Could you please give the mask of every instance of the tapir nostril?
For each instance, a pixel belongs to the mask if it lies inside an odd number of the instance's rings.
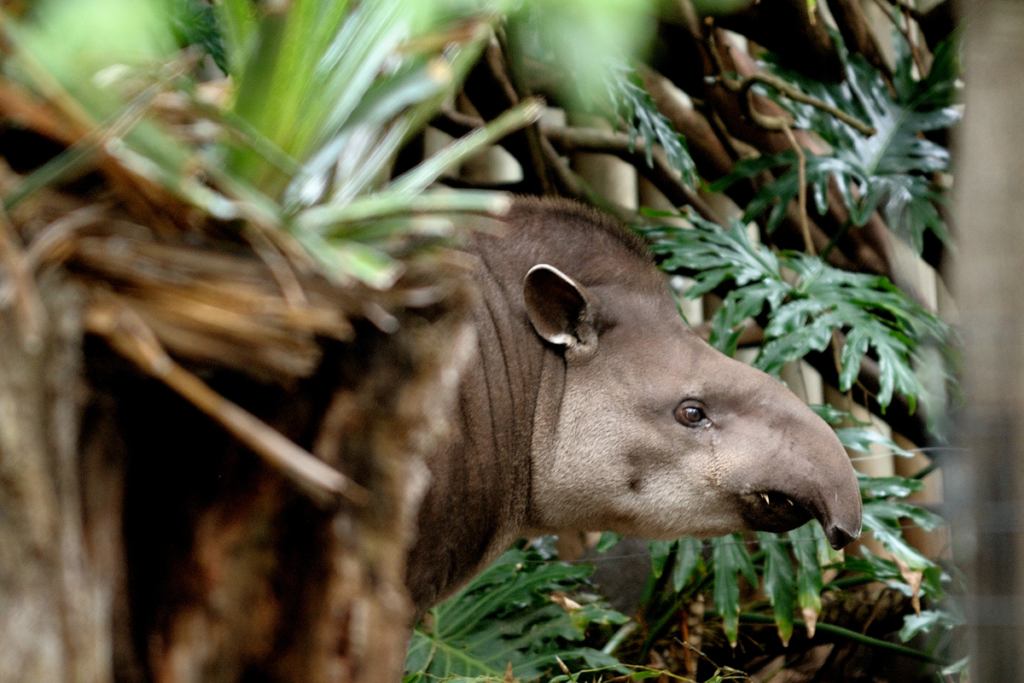
[[[856,532],[852,532],[838,524],[833,524],[826,529],[826,534],[832,548],[836,550],[840,550],[860,536],[860,529],[857,529]]]

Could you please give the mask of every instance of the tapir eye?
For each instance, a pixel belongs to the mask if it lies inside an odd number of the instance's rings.
[[[676,420],[685,426],[692,427],[698,426],[707,420],[704,410],[693,402],[688,401],[683,403],[676,409],[675,414]]]

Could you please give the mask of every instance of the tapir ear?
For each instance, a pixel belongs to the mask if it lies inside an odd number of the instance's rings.
[[[542,338],[553,344],[582,350],[596,346],[597,334],[595,323],[595,304],[593,295],[582,285],[552,266],[540,263],[529,270],[524,283],[524,297],[528,315],[534,328]]]

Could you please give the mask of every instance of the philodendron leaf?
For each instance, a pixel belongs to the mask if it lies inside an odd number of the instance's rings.
[[[813,637],[817,618],[821,611],[822,574],[817,553],[817,536],[821,534],[820,527],[813,521],[786,534],[792,542],[792,547],[798,563],[797,576],[797,600],[807,626],[809,637]]]
[[[912,570],[919,571],[934,566],[932,562],[907,543],[903,536],[901,519],[909,519],[926,531],[935,529],[943,524],[943,520],[936,515],[920,507],[906,503],[884,500],[873,500],[864,502],[863,511],[863,525],[866,530],[870,530],[876,539]]]
[[[965,620],[963,612],[955,608],[949,610],[939,609],[922,610],[920,614],[909,614],[905,616],[903,626],[899,632],[899,638],[905,642],[910,640],[920,633],[928,633],[934,635],[941,630],[948,630],[964,624]]]
[[[913,453],[901,447],[890,438],[873,429],[859,428],[840,428],[834,430],[844,447],[866,454],[871,454],[871,444],[876,444],[890,450],[895,455],[903,457],[912,457]]]
[[[704,543],[699,539],[692,537],[679,538],[675,566],[673,572],[673,586],[676,592],[681,592],[700,563]]]
[[[937,69],[925,79],[917,82],[911,77],[912,57],[904,39],[897,34],[896,96],[892,93],[885,78],[859,55],[849,55],[840,44],[839,51],[847,73],[843,83],[826,84],[775,66],[775,73],[806,93],[870,124],[877,132],[867,137],[836,117],[805,104],[785,99],[770,89],[765,93],[794,114],[797,128],[814,130],[829,146],[829,153],[820,155],[805,150],[804,172],[819,214],[828,211],[828,188],[834,182],[855,226],[864,225],[876,209],[884,215],[889,226],[908,241],[917,253],[922,251],[926,231],[931,230],[943,243],[951,241],[947,227],[936,207],[944,202],[942,190],[933,180],[935,173],[947,170],[950,152],[919,133],[952,126],[961,116],[951,105],[959,70],[954,38],[937,47]],[[776,228],[799,189],[797,156],[793,149],[738,162],[731,173],[711,186],[712,191],[721,191],[739,179],[752,177],[767,169],[785,167],[774,182],[765,185],[747,207],[742,221],[749,221],[771,208],[766,227],[769,233]]]
[[[614,532],[606,531],[608,532],[603,532],[594,550],[597,553],[602,553],[608,551],[618,543],[622,539],[621,535]]]
[[[764,590],[774,609],[774,615],[780,638],[785,646],[791,637],[793,628],[793,599],[795,580],[792,561],[781,538],[777,534],[758,532],[761,549],[765,552],[764,577]]]
[[[688,151],[684,137],[676,131],[671,123],[659,110],[634,69],[618,63],[606,71],[605,84],[612,111],[618,120],[612,124],[624,123],[628,131],[631,148],[639,137],[644,139],[647,165],[653,167],[652,142],[662,147],[672,168],[679,172],[684,183],[692,186],[696,181],[696,167]]]
[[[654,540],[649,543],[649,548],[651,555],[652,572],[656,578],[660,577],[668,560],[671,556],[672,552],[676,545],[676,541],[672,541]]]
[[[828,265],[818,258],[791,252],[775,253],[764,245],[753,243],[742,224],[734,220],[728,230],[694,215],[686,216],[692,228],[665,226],[637,229],[652,242],[651,250],[661,258],[660,266],[669,272],[692,277],[695,283],[686,293],[687,298],[699,296],[731,282],[734,286],[713,318],[711,340],[721,351],[732,353],[746,318],[767,315],[764,341],[754,366],[777,375],[786,363],[799,360],[812,351],[823,351],[838,340],[837,331],[847,335],[841,351],[840,390],[847,391],[858,377],[864,356],[872,350],[877,356],[880,373],[877,401],[885,409],[896,390],[906,396],[911,404],[926,391],[911,365],[919,346],[933,339],[944,345],[952,334],[942,320],[907,297],[885,277],[844,271]],[[781,275],[783,266],[797,274],[796,282]]]
[[[694,216],[687,216],[694,228],[681,228],[673,226],[659,226],[651,228],[637,228],[651,243],[652,253],[661,258],[660,265],[663,270],[694,276],[695,284],[685,293],[688,298],[696,298],[714,289],[720,284],[730,280],[741,286],[770,279],[782,281],[778,258],[770,249],[752,243],[744,226],[735,220],[728,230]]]
[[[924,483],[920,480],[901,477],[897,476],[872,478],[857,472],[858,481],[863,498],[885,498],[892,497],[903,498],[924,488]]]
[[[734,646],[737,642],[739,614],[740,613],[738,576],[741,572],[753,586],[758,584],[757,575],[741,534],[735,534],[711,539],[714,564],[714,599],[716,611],[723,617],[723,628],[730,643]]]
[[[812,404],[807,407],[812,409],[815,413],[829,424],[835,426],[848,422],[858,426],[870,426],[870,422],[862,422],[858,420],[850,413],[826,404]]]
[[[574,666],[589,668],[613,667],[620,673],[625,673],[614,656],[580,645],[590,623],[621,624],[628,619],[620,613],[590,603],[568,609],[550,599],[552,593],[569,591],[579,586],[593,569],[589,566],[574,566],[552,561],[552,557],[535,549],[526,550],[512,549],[507,552],[454,597],[432,609],[430,628],[422,625],[414,631],[406,663],[406,676],[437,678],[486,676],[503,680],[509,661],[515,678],[524,681],[538,678],[546,671],[558,671],[557,658]]]

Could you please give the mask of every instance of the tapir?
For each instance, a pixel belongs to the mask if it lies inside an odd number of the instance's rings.
[[[477,346],[461,381],[450,440],[427,460],[431,480],[420,509],[418,535],[408,559],[407,584],[418,615],[456,590],[519,537],[568,532],[608,530],[650,538],[709,537],[744,530],[786,531],[816,517],[834,548],[842,548],[861,533],[861,497],[851,461],[831,428],[778,380],[714,350],[683,322],[667,283],[643,241],[607,215],[566,200],[517,198],[506,218],[507,228],[494,234],[475,234],[463,248],[479,259],[474,278],[481,294],[472,311]]]

